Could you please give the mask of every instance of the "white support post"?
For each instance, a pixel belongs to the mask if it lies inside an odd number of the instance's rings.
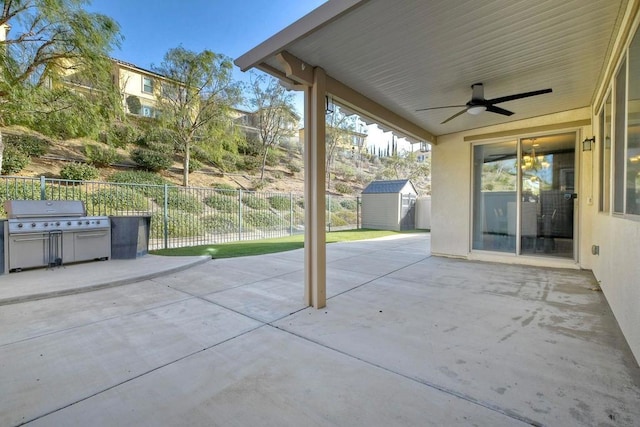
[[[304,248],[305,256],[305,303],[318,309],[326,307],[326,247],[325,224],[325,111],[326,75],[323,69],[316,67],[313,73],[313,85],[305,89],[305,145],[304,149],[305,179],[304,187],[305,199],[305,244]]]

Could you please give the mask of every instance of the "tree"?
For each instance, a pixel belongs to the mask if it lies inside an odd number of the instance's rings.
[[[413,152],[404,152],[384,159],[384,169],[382,172],[382,176],[387,179],[408,179],[412,181],[416,188],[421,190],[430,195],[431,188],[430,171],[430,156],[425,157],[423,161],[418,161],[417,153]]]
[[[359,153],[363,139],[356,131],[357,117],[353,115],[349,116],[345,115],[337,106],[333,111],[329,112],[326,119],[326,175],[327,189],[330,189],[331,177],[331,172],[333,163],[338,152],[342,150],[347,150],[351,151],[354,142],[357,142]]]
[[[262,163],[260,180],[263,180],[269,150],[279,144],[287,138],[293,137],[297,129],[298,116],[294,113],[293,95],[289,92],[276,80],[265,75],[257,75],[253,73],[249,87],[251,106],[255,108],[255,120],[254,124],[258,132],[258,138],[262,148]]]
[[[0,11],[0,29],[3,33],[0,39],[0,126],[24,121],[26,116],[72,111],[75,107],[74,99],[63,89],[44,100],[42,89],[55,89],[57,82],[75,75],[90,79],[94,85],[108,82],[108,52],[120,42],[119,25],[106,15],[86,12],[82,7],[88,4],[88,0],[5,0]],[[75,112],[81,112],[79,107]]]
[[[174,135],[177,149],[183,156],[183,186],[189,186],[189,166],[192,146],[196,144],[219,143],[213,138],[217,129],[228,127],[230,117],[229,113],[232,106],[240,102],[241,92],[239,84],[232,80],[232,61],[223,55],[206,50],[196,53],[180,47],[169,49],[160,65],[152,67],[153,71],[165,77],[158,89],[157,96],[160,120]]]

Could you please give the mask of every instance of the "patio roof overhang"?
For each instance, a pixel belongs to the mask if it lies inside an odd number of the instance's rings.
[[[238,58],[234,62],[243,70],[258,68],[305,92],[305,146],[305,197],[308,202],[305,234],[306,262],[306,293],[309,304],[318,307],[325,306],[322,294],[324,287],[324,97],[331,96],[334,101],[411,139],[437,144],[439,135],[447,134],[592,106],[602,94],[597,93],[598,83],[612,73],[605,61],[617,47],[616,36],[631,0],[528,0],[522,1],[434,0],[393,2],[385,0],[331,0]],[[462,108],[422,111],[418,109],[465,104],[471,97],[470,85],[483,82],[487,99],[552,87],[554,93],[506,102],[500,106],[514,112],[510,117],[485,112],[479,115],[464,114],[442,125],[444,120]]]
[[[439,135],[580,108],[593,105],[597,83],[605,72],[606,57],[614,45],[614,39],[629,0],[582,0],[514,1],[440,0],[393,2],[382,0],[330,0],[317,9],[238,58],[235,62],[243,71],[255,67],[295,85],[315,67],[323,68],[327,76],[327,92],[338,102],[406,135],[436,143]],[[552,94],[508,102],[500,106],[516,112],[510,117],[484,113],[478,116],[465,114],[443,125],[442,121],[455,113],[456,108],[418,112],[422,108],[465,104],[471,96],[470,84],[484,82],[486,98],[492,98],[551,87]]]

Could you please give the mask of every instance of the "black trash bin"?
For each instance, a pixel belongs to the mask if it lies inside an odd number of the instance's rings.
[[[141,216],[110,216],[111,226],[111,259],[134,259],[146,255],[148,252],[151,216],[147,215]]]

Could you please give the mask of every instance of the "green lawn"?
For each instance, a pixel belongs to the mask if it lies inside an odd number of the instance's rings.
[[[246,256],[266,254],[287,251],[302,248],[304,245],[304,234],[291,236],[254,241],[245,241],[229,243],[207,245],[150,251],[150,253],[157,255],[174,256],[198,256],[205,255],[214,258],[226,258]],[[424,232],[421,230],[402,232],[379,230],[358,229],[360,230],[353,230],[330,232],[326,233],[326,242],[330,243],[371,239],[397,234],[412,232]]]

